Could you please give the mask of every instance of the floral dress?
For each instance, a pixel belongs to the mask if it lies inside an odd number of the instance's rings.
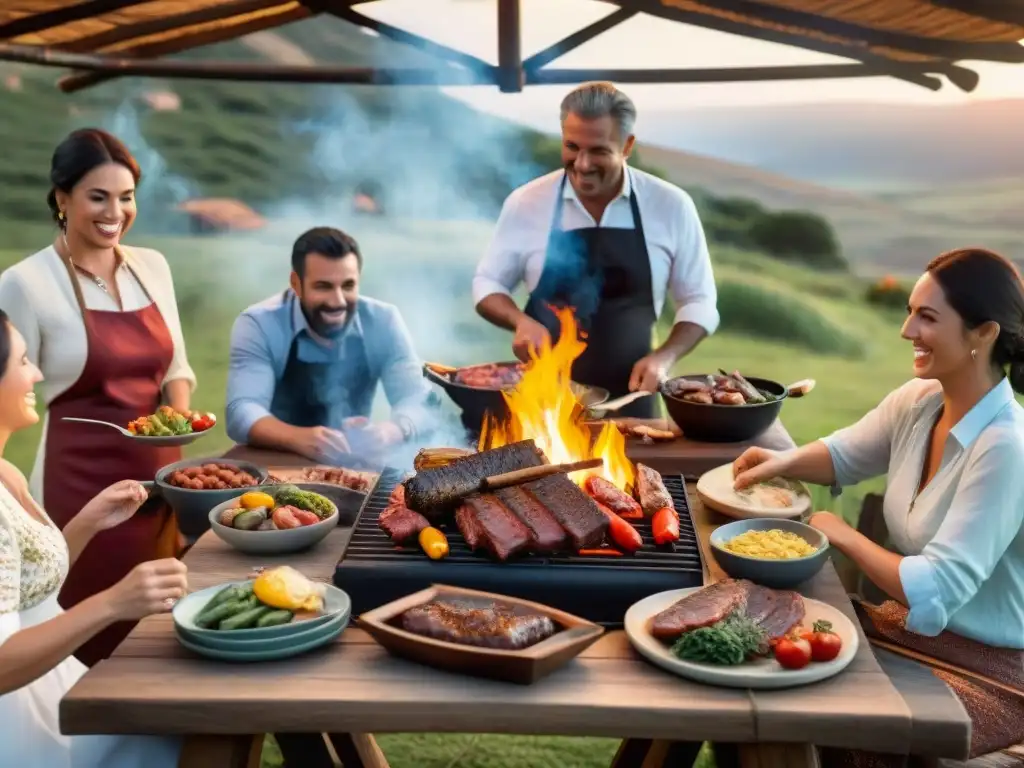
[[[172,768],[177,765],[180,743],[177,739],[143,736],[65,736],[60,733],[58,708],[62,698],[88,669],[70,655],[55,667],[24,687],[0,695],[0,766],[36,766],[52,768]],[[4,485],[0,482],[0,646],[18,632],[54,618],[62,612],[56,598],[69,569],[69,555],[62,532],[47,518],[42,520],[25,510]]]

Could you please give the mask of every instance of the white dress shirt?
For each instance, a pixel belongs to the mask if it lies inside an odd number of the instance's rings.
[[[683,190],[650,174],[628,168],[620,194],[606,208],[599,223],[583,207],[570,183],[565,183],[561,226],[566,230],[596,227],[635,229],[629,200],[631,192],[635,191],[651,267],[654,313],[660,318],[667,294],[671,293],[676,311],[674,323],[689,322],[701,326],[710,336],[718,328],[717,293],[708,248],[698,213],[691,197]],[[512,192],[503,205],[488,249],[477,268],[472,287],[474,305],[493,293],[511,295],[522,282],[531,293],[542,276],[557,196],[565,172],[558,170],[527,183]]]
[[[1010,383],[1004,378],[953,427],[947,438],[939,469],[921,492],[917,494],[931,431],[944,403],[938,382],[914,379],[893,392],[858,422],[822,440],[831,454],[837,486],[851,485],[888,472],[883,512],[892,544],[904,556],[898,571],[908,602],[907,630],[931,637],[947,630],[995,647],[1024,649],[1024,409],[1015,400]]]

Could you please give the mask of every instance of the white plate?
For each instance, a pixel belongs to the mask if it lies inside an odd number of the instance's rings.
[[[656,665],[677,675],[707,684],[733,688],[764,689],[775,689],[799,686],[821,681],[839,673],[853,660],[859,645],[857,628],[840,610],[819,601],[804,598],[806,613],[804,624],[809,629],[814,621],[825,620],[831,623],[834,631],[843,640],[840,655],[830,662],[811,662],[800,670],[786,670],[772,658],[759,660],[732,667],[696,663],[682,660],[671,653],[670,647],[652,636],[648,630],[649,621],[655,615],[689,594],[702,588],[688,588],[655,594],[631,606],[625,615],[624,628],[630,641],[640,654]]]
[[[798,518],[810,511],[812,504],[810,493],[804,484],[795,480],[784,481],[797,490],[796,504],[788,507],[772,507],[757,503],[743,494],[736,492],[733,487],[734,480],[732,463],[708,471],[699,478],[696,488],[699,497],[704,504],[728,516],[739,519],[764,518]]]

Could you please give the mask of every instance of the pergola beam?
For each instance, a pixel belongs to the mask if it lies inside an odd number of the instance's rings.
[[[591,24],[567,36],[560,41],[532,55],[522,63],[525,70],[537,70],[547,65],[571,51],[590,41],[627,20],[637,15],[639,11],[635,9],[621,8]]]
[[[114,12],[149,2],[151,0],[86,0],[74,5],[47,12],[35,14],[13,20],[0,25],[0,40],[7,40],[25,35],[34,34],[48,29]]]
[[[1014,3],[1007,0],[930,0],[932,5],[942,8],[959,11],[966,14],[994,21],[999,21],[1017,25],[1024,25],[1024,6],[1019,2]]]

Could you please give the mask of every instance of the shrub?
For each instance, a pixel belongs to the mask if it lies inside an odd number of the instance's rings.
[[[833,323],[811,306],[793,297],[751,284],[724,280],[718,282],[718,305],[722,330],[799,346],[813,352],[853,358],[861,357],[864,352],[862,344]]]
[[[834,232],[828,221],[819,215],[805,211],[782,211],[776,213],[766,212],[752,221],[747,230],[747,234],[753,246],[779,259],[795,261],[828,270],[848,270],[848,264],[841,254],[839,245]]]
[[[868,287],[865,298],[868,303],[876,306],[903,311],[909,302],[910,289],[901,283],[895,277],[887,275]]]

